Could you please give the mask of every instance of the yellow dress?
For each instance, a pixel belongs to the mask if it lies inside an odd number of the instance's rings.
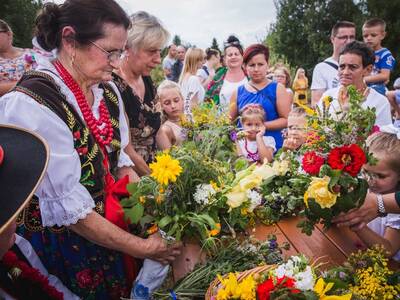
[[[294,103],[298,103],[306,105],[308,104],[307,94],[308,84],[308,80],[305,78],[299,78],[293,82],[294,99]]]

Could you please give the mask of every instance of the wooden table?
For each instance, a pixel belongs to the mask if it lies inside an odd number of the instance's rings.
[[[320,267],[324,269],[342,264],[350,254],[366,247],[356,234],[346,227],[338,228],[334,226],[328,230],[324,230],[322,225],[318,225],[314,230],[311,236],[302,233],[300,228],[296,227],[299,221],[299,217],[293,217],[281,221],[276,224],[268,226],[261,224],[257,225],[254,229],[249,232],[256,238],[263,241],[267,238],[268,234],[276,234],[278,243],[288,242],[290,245],[290,249],[284,252],[285,257],[300,253],[304,254],[312,260],[310,261],[317,261],[324,264]],[[398,268],[400,264],[391,261],[392,268]]]

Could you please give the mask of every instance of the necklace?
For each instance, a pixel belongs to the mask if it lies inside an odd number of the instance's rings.
[[[58,60],[54,62],[54,65],[64,82],[71,91],[75,97],[84,119],[88,127],[98,143],[103,147],[110,144],[112,140],[113,136],[113,131],[111,122],[108,110],[105,104],[104,98],[101,100],[99,108],[99,118],[100,119],[96,120],[90,107],[82,90],[70,74],[62,64]]]
[[[245,149],[247,153],[247,158],[253,161],[254,162],[256,162],[260,160],[258,150],[257,148],[256,152],[251,152],[248,148],[248,142],[246,137],[245,142]]]
[[[41,274],[38,269],[31,267],[25,262],[19,259],[13,251],[9,250],[3,257],[1,263],[9,270],[9,275],[17,288],[13,289],[10,287],[5,287],[5,290],[12,289],[12,293],[16,296],[22,296],[22,299],[26,299],[24,295],[26,293],[28,294],[30,299],[55,299],[60,300],[64,299],[64,295],[53,286],[49,282],[48,278]]]

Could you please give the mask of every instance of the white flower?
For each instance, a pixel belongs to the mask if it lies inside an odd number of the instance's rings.
[[[262,198],[261,194],[254,190],[248,190],[247,193],[247,197],[248,197],[250,201],[250,205],[248,209],[249,212],[253,212],[254,209],[261,204],[262,200]]]
[[[214,188],[213,188],[211,184],[200,184],[196,186],[196,191],[193,196],[195,202],[201,205],[206,205],[208,204],[211,197],[216,194],[216,192]]]
[[[295,283],[295,287],[303,291],[310,290],[312,290],[315,284],[315,279],[314,274],[311,267],[307,266],[305,270],[294,275]]]

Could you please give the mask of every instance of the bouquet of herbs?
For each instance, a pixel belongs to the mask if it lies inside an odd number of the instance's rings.
[[[395,272],[388,268],[388,260],[385,255],[385,251],[383,247],[379,246],[375,246],[364,251],[359,251],[351,255],[343,266],[334,268],[322,274],[324,280],[336,286],[339,290],[352,292],[353,296],[351,299],[356,300],[400,299],[400,271],[398,270]]]
[[[283,249],[288,249],[289,245],[287,244],[278,245],[275,236],[271,235],[264,243],[253,239],[247,239],[242,242],[230,239],[225,240],[221,239],[221,246],[219,251],[211,255],[204,264],[198,264],[192,272],[172,286],[165,287],[154,294],[159,299],[170,299],[173,294],[176,298],[184,300],[203,299],[210,284],[216,278],[218,274],[226,274],[230,272],[238,272],[253,268],[263,264],[276,264],[282,262],[282,253]]]
[[[272,166],[277,172],[275,176],[267,180],[263,181],[260,188],[260,192],[263,197],[262,204],[255,209],[255,213],[260,221],[268,225],[277,222],[283,218],[295,215],[301,211],[304,207],[304,192],[310,181],[310,177],[298,172],[299,166],[299,162],[297,161],[294,153],[289,151],[282,151],[275,156],[275,160]]]
[[[308,126],[309,130],[307,142],[300,148],[303,154],[302,165],[303,171],[312,177],[304,195],[305,208],[304,213],[305,219],[299,225],[304,233],[310,235],[316,223],[321,222],[328,228],[331,224],[331,219],[338,214],[359,206],[363,203],[368,187],[366,180],[358,176],[360,172],[362,165],[368,162],[373,162],[373,158],[368,153],[365,142],[367,137],[371,134],[375,120],[374,109],[361,107],[363,98],[352,85],[348,89],[349,106],[338,111],[333,115],[329,113],[331,98],[327,97],[323,99],[322,109],[317,109],[317,113],[308,116]]]

